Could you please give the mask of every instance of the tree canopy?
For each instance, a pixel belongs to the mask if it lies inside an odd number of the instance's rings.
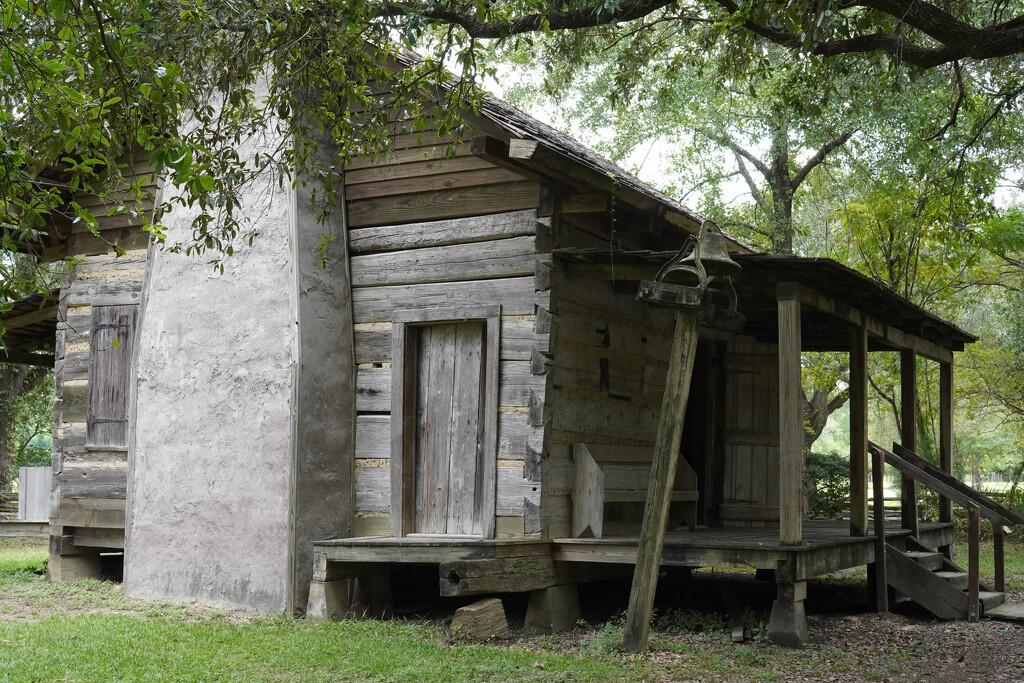
[[[529,41],[538,35],[563,35],[562,49],[597,32],[640,53],[657,49],[668,33],[694,55],[716,52],[735,68],[765,75],[778,64],[779,52],[805,59],[826,59],[837,71],[873,71],[881,82],[904,79],[909,69],[940,69],[952,95],[947,120],[957,120],[977,93],[993,120],[1016,107],[1023,88],[1018,56],[1024,48],[1024,6],[1015,1],[931,3],[908,0],[848,2],[619,1],[516,0],[502,3],[425,0],[189,0],[8,0],[0,11],[0,188],[4,246],[10,249],[33,237],[56,218],[89,223],[93,216],[68,198],[83,189],[104,198],[110,212],[131,211],[140,183],[128,173],[132,153],[151,152],[154,172],[170,176],[179,191],[165,197],[166,208],[187,203],[201,208],[190,240],[179,246],[190,251],[230,254],[235,240],[252,237],[238,208],[239,188],[259,173],[276,173],[283,182],[301,175],[336,172],[348,157],[387,148],[385,130],[398,110],[411,127],[430,124],[444,131],[459,126],[459,113],[480,95],[472,80],[481,69],[480,40]],[[240,140],[268,129],[277,132],[276,148],[246,157],[237,149]],[[316,168],[313,151],[322,135],[338,143],[336,163]],[[424,56],[395,67],[396,55],[413,47]],[[426,91],[438,96],[438,105],[425,108],[422,95]]]

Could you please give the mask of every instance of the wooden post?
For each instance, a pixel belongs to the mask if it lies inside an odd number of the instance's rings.
[[[913,350],[903,349],[900,356],[901,378],[901,445],[910,450],[916,452],[917,381],[916,354]],[[915,538],[919,536],[919,528],[916,483],[912,477],[902,475],[901,520],[903,529],[909,529]]]
[[[979,602],[979,568],[980,520],[980,508],[976,503],[970,502],[967,507],[968,515],[968,540],[969,544],[968,567],[968,622],[978,622],[980,617]]]
[[[1002,525],[993,524],[993,541],[994,563],[994,587],[997,592],[1003,592],[1005,588],[1004,578],[1005,570],[1004,545],[1004,529]]]
[[[940,468],[949,475],[953,473],[953,363],[940,363],[940,404],[939,437]],[[947,498],[939,496],[939,518],[941,522],[952,522],[953,518],[952,507],[952,501]]]
[[[780,418],[779,491],[780,543],[784,545],[798,545],[802,543],[803,459],[803,441],[804,423],[800,398],[802,394],[801,373],[801,314],[797,286],[793,283],[779,283],[777,291],[778,303],[779,402]]]
[[[876,611],[880,613],[888,613],[888,591],[886,561],[885,515],[884,496],[884,457],[881,451],[877,449],[872,449],[872,468],[875,547],[875,558],[873,575],[875,580]]]
[[[867,330],[861,327],[851,330],[849,395],[850,407],[850,532],[852,536],[866,536],[868,531],[867,482],[868,401],[867,357]]]
[[[630,598],[623,644],[628,652],[638,652],[646,648],[670,502],[688,397],[698,333],[698,297],[692,307],[680,307],[676,314],[675,331],[663,399],[637,556]]]

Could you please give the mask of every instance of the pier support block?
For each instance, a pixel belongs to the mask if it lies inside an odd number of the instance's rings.
[[[773,643],[784,647],[801,648],[807,642],[808,636],[805,610],[806,590],[806,581],[800,581],[792,583],[778,583],[778,598],[774,601],[768,626],[768,634]]]
[[[527,631],[535,631],[543,633],[554,633],[571,628],[581,617],[579,601],[578,589],[576,584],[565,584],[531,591],[524,626]]]

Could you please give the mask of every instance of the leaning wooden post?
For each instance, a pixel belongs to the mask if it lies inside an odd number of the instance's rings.
[[[868,532],[867,481],[868,405],[867,350],[868,346],[867,330],[861,326],[851,330],[849,395],[850,411],[850,531],[852,536],[866,536]]]
[[[888,593],[886,559],[885,512],[884,489],[884,455],[878,448],[871,448],[872,460],[873,500],[874,517],[875,551],[874,574],[876,598],[876,611],[880,613],[888,613]]]
[[[913,350],[903,349],[900,357],[901,379],[901,445],[916,453],[917,380],[916,354]],[[902,475],[901,518],[902,528],[909,529],[916,539],[919,535],[919,522],[916,487],[916,481],[908,475]]]
[[[978,622],[980,617],[979,600],[979,564],[980,556],[979,552],[980,538],[980,506],[970,501],[967,506],[968,516],[968,542],[969,546],[968,561],[968,622]]]
[[[781,545],[800,545],[802,541],[803,463],[803,442],[804,424],[801,400],[802,393],[801,374],[801,315],[799,295],[799,287],[796,283],[786,282],[777,285],[778,313],[778,324],[780,444],[779,465],[779,536]]]
[[[692,372],[698,329],[698,311],[695,307],[677,310],[672,351],[664,393],[639,544],[630,598],[623,644],[628,652],[638,652],[646,648],[667,520]]]
[[[741,269],[728,257],[723,236],[715,223],[706,220],[690,254],[690,241],[661,270],[654,281],[642,281],[637,298],[676,309],[675,331],[665,386],[631,591],[623,644],[626,651],[637,652],[646,648],[674,481],[696,350],[699,324],[710,275],[731,276]],[[686,287],[662,282],[672,271],[684,271],[698,277],[699,287]],[[717,311],[734,327],[742,327],[742,317],[735,313],[735,291],[727,278],[725,290],[729,297],[731,311]],[[718,316],[711,305],[704,311],[714,319]]]

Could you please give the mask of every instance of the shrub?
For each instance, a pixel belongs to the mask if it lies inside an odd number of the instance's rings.
[[[804,484],[809,517],[819,519],[834,519],[840,517],[846,509],[850,483],[848,458],[837,453],[817,453],[812,451],[807,453],[806,459]]]

